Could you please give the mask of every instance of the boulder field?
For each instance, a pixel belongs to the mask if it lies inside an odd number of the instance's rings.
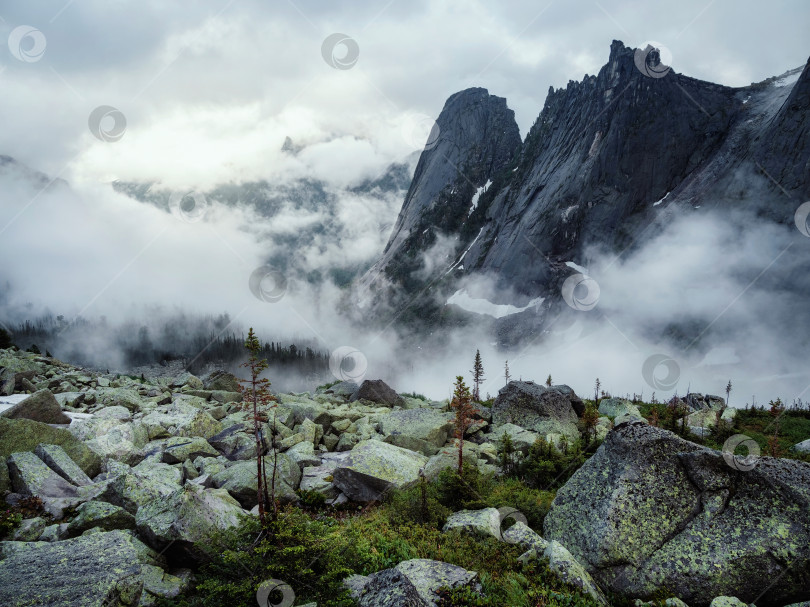
[[[43,514],[23,521],[0,545],[0,604],[12,606],[149,605],[188,589],[208,539],[256,514],[256,453],[261,450],[282,502],[297,503],[303,490],[322,494],[328,503],[371,502],[458,464],[453,415],[447,403],[402,396],[378,379],[358,385],[345,382],[310,393],[278,394],[278,405],[268,410],[258,446],[234,376],[221,370],[201,379],[189,373],[141,381],[130,377],[93,373],[46,357],[14,350],[0,350],[4,395],[0,397],[0,492],[10,506],[36,495],[42,502]],[[763,457],[748,471],[731,468],[721,454],[646,424],[631,403],[603,402],[596,433],[604,442],[557,494],[541,531],[519,522],[503,530],[504,509],[454,512],[443,529],[520,545],[525,551],[520,560],[545,559],[551,571],[605,606],[610,592],[643,601],[668,593],[671,605],[732,605],[739,600],[765,607],[810,600],[810,464]],[[505,432],[523,453],[540,437],[553,444],[577,439],[584,404],[568,386],[544,386],[520,381],[503,387],[491,408],[478,406],[465,438],[464,459],[484,473],[498,473],[497,442]],[[465,586],[480,592],[479,574],[448,563],[414,558],[369,576],[353,576],[345,582],[359,605],[435,605],[435,589],[442,585]],[[693,399],[708,411],[721,410],[713,398]],[[279,452],[274,458],[270,446],[274,430]]]

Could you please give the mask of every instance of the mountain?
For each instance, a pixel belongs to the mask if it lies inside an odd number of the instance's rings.
[[[394,316],[420,328],[458,322],[460,307],[487,313],[473,317],[479,322],[491,322],[502,345],[537,335],[567,309],[560,292],[567,278],[590,264],[589,251],[597,247],[619,255],[637,250],[676,217],[717,211],[743,213],[784,225],[791,224],[798,205],[810,198],[810,65],[746,87],[734,88],[690,78],[656,62],[655,49],[631,49],[614,40],[607,64],[596,74],[557,90],[550,89],[543,109],[523,142],[519,141],[515,121],[505,101],[481,89],[470,89],[450,96],[437,121],[440,131],[438,142],[424,149],[385,253],[356,284],[356,297],[366,316],[384,319]],[[494,284],[487,301],[470,297],[462,287],[474,277],[488,277]],[[651,65],[660,71],[641,73]],[[444,252],[436,242],[450,243]],[[379,300],[394,301],[391,308]]]

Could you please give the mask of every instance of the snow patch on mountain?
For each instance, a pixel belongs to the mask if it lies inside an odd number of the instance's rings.
[[[511,304],[496,304],[484,298],[474,298],[469,295],[466,289],[460,289],[453,294],[446,302],[447,305],[454,304],[466,311],[490,316],[497,319],[522,312],[534,307],[538,306],[544,301],[544,297],[539,297],[532,300],[524,307],[518,307]]]

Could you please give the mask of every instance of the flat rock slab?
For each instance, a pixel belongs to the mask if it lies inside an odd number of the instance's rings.
[[[62,447],[58,445],[40,444],[35,448],[35,454],[55,472],[70,483],[77,486],[84,486],[89,485],[93,482],[84,472],[67,454]]]
[[[138,604],[143,586],[141,575],[143,565],[160,566],[164,564],[159,555],[125,531],[116,531],[97,533],[57,542],[4,542],[1,547],[4,559],[0,561],[0,604],[6,607],[105,607]]]

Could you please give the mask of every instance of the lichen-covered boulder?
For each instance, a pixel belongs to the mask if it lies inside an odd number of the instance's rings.
[[[216,370],[209,374],[204,380],[204,386],[206,390],[218,391],[239,392],[240,386],[240,382],[236,376],[228,372],[220,370]]]
[[[105,487],[97,499],[120,506],[134,515],[139,508],[155,501],[164,501],[179,489],[182,478],[182,471],[167,464],[145,460],[132,468],[123,464],[116,463],[112,471],[108,473],[109,479],[104,483]]]
[[[373,439],[359,442],[350,452],[350,456],[335,469],[333,476],[335,486],[351,499],[362,502],[378,501],[392,486],[398,489],[406,488],[416,483],[419,477],[419,471],[427,464],[428,458],[420,454]]]
[[[495,508],[485,508],[478,510],[462,510],[454,513],[449,516],[442,530],[444,532],[448,532],[452,530],[457,530],[464,533],[482,537],[489,536],[501,540],[501,521],[500,512]]]
[[[221,531],[238,526],[242,517],[246,515],[239,502],[224,489],[207,489],[193,483],[187,484],[164,500],[152,502],[140,507],[135,518],[139,531],[150,545],[161,550],[173,541],[190,555],[195,555],[194,544],[208,540]]]
[[[10,408],[0,413],[0,416],[10,419],[27,419],[49,424],[71,424],[71,418],[64,413],[51,391],[47,389],[43,389],[35,392],[29,397],[21,401]]]
[[[637,417],[641,417],[641,414],[637,406],[624,399],[614,398],[605,398],[600,401],[598,411],[601,415],[606,416],[611,418],[615,418],[628,413]]]
[[[141,448],[145,446],[148,440],[148,433],[146,427],[139,421],[129,423],[120,423],[110,428],[103,434],[87,441],[87,446],[105,460],[112,459],[131,465],[136,465],[144,459],[145,455]],[[110,422],[115,420],[104,420]]]
[[[494,425],[517,424],[524,428],[532,431],[545,433],[549,432],[541,423],[551,420],[567,424],[576,424],[578,418],[572,402],[577,396],[569,389],[565,390],[560,386],[545,387],[532,382],[512,381],[499,391],[492,407],[492,421]]]
[[[398,395],[395,391],[382,380],[364,380],[357,389],[351,396],[349,400],[352,402],[360,400],[365,400],[391,407],[398,406],[402,407],[405,403],[402,397]]]
[[[542,554],[550,543],[543,538],[527,525],[521,521],[516,521],[513,525],[502,531],[502,540],[508,543],[515,544],[526,549],[535,549],[537,553]]]
[[[585,569],[571,554],[563,545],[556,541],[552,540],[542,554],[549,562],[549,569],[565,582],[579,588],[602,606],[608,607],[609,603],[602,592]]]
[[[424,473],[427,480],[434,480],[446,469],[457,469],[458,465],[458,447],[454,445],[450,445],[441,449],[434,455],[430,457],[424,467]],[[462,452],[462,461],[474,466],[478,465],[478,450],[475,444],[465,441]]]
[[[227,462],[226,467],[212,473],[211,478],[215,487],[227,490],[245,509],[249,510],[258,504],[257,489],[257,465],[255,460],[247,461]],[[276,482],[276,497],[283,503],[290,503],[298,500],[295,490],[301,479],[301,468],[283,452],[277,455]],[[265,470],[269,487],[272,481],[273,469],[273,454],[264,457]]]
[[[100,387],[96,389],[96,397],[98,404],[102,407],[122,407],[134,413],[141,411],[143,404],[143,400],[137,391],[133,389],[120,387],[114,387],[104,388]]]
[[[89,501],[78,506],[75,518],[68,523],[68,535],[77,536],[92,528],[97,528],[109,531],[116,529],[135,529],[135,519],[133,515],[122,508],[106,502],[96,501]]]
[[[35,454],[51,469],[74,486],[84,486],[89,485],[93,482],[85,473],[67,454],[61,446],[57,445],[39,444],[35,450]]]
[[[77,487],[70,483],[48,467],[38,456],[30,452],[13,453],[7,460],[8,468],[12,486],[16,492],[26,495],[45,497],[69,498],[78,496]]]
[[[544,538],[562,543],[602,586],[629,597],[647,599],[664,589],[693,606],[707,606],[717,594],[733,595],[751,603],[769,585],[769,602],[780,604],[810,599],[810,463],[761,457],[753,469],[723,454],[682,439],[668,431],[633,421],[616,427],[595,453],[558,492],[544,521]]]
[[[748,607],[748,604],[735,597],[731,596],[719,596],[714,598],[710,604],[710,607]]]
[[[63,428],[55,428],[43,423],[25,419],[12,419],[0,418],[0,492],[10,489],[6,458],[16,452],[34,451],[38,445],[42,443],[53,444],[61,446],[72,460],[91,478],[100,473],[101,463],[101,458],[67,430]]]
[[[170,404],[160,406],[139,420],[146,426],[150,440],[175,436],[198,436],[208,439],[221,432],[223,428],[222,423],[214,419],[209,413],[181,400],[178,400]]]
[[[160,441],[154,446],[160,450],[163,463],[172,464],[182,463],[188,459],[194,460],[197,457],[215,457],[220,454],[203,437],[174,437]],[[149,449],[151,443],[146,445],[145,449]]]
[[[79,607],[138,606],[145,582],[141,577],[142,565],[165,566],[164,559],[126,531],[115,530],[108,532],[96,533],[56,542],[6,542],[2,544],[2,559],[0,563],[0,604],[9,607]]]
[[[400,563],[393,568],[384,570],[368,576],[352,576],[347,584],[353,597],[360,607],[436,607],[438,596],[435,591],[441,587],[449,587],[453,588],[468,587],[477,592],[482,592],[477,573],[448,563],[426,559],[412,559]]]
[[[434,455],[445,444],[453,426],[451,414],[441,412],[431,409],[420,408],[394,411],[380,418],[380,429],[385,438],[385,442],[411,450],[418,451],[427,456]]]
[[[794,445],[793,449],[799,452],[806,453],[810,453],[810,439],[801,442]]]
[[[499,444],[503,437],[504,433],[510,436],[514,450],[526,453],[540,436],[539,434],[529,431],[522,427],[512,423],[505,423],[494,428],[490,434],[491,440]]]

